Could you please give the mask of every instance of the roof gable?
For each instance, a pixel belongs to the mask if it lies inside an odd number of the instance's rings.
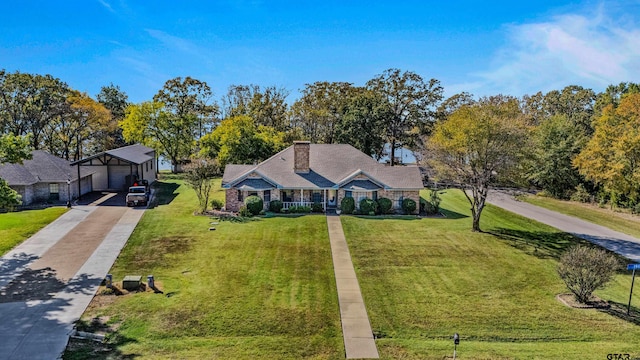
[[[364,178],[387,189],[419,189],[423,187],[421,177],[417,167],[404,167],[400,166],[392,167],[381,164],[352,146],[347,144],[310,144],[309,153],[309,165],[310,171],[306,173],[295,173],[294,168],[294,147],[290,146],[268,159],[257,165],[227,165],[223,178],[223,185],[228,188],[234,183],[247,177],[250,173],[254,172],[282,188],[306,189],[329,188],[335,188],[338,184],[347,182],[362,173]]]
[[[0,177],[4,178],[10,185],[31,185],[40,182],[65,182],[69,179],[73,180],[77,180],[77,171],[74,167],[70,166],[70,162],[41,150],[36,150],[32,152],[32,159],[24,160],[22,164],[8,164],[0,165]],[[93,173],[90,169],[81,169],[81,177],[87,176]]]

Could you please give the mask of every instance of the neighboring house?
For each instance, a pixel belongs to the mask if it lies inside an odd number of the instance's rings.
[[[139,144],[135,144],[99,153],[72,163],[72,165],[79,165],[79,169],[90,169],[93,174],[93,189],[96,191],[123,191],[132,185],[134,179],[142,180],[143,179],[151,183],[157,179],[157,161],[155,151],[151,148]]]
[[[307,141],[296,141],[293,145],[257,165],[227,165],[222,180],[222,187],[226,189],[226,210],[237,212],[247,196],[256,195],[263,198],[266,209],[271,200],[282,200],[284,210],[294,205],[311,205],[315,202],[322,204],[324,209],[338,208],[343,197],[353,197],[357,207],[361,199],[366,198],[374,199],[385,197],[392,200],[395,209],[400,209],[403,199],[410,198],[419,203],[419,191],[424,187],[418,166],[387,166],[378,162],[350,145],[344,144],[311,144]]]
[[[10,186],[22,196],[23,205],[48,202],[55,203],[63,203],[78,197],[78,196],[92,191],[92,169],[80,169],[70,166],[70,162],[40,150],[34,150],[32,154],[32,159],[24,160],[22,164],[0,164],[0,177],[6,180]]]

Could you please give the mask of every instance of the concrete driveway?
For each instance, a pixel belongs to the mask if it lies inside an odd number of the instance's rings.
[[[640,239],[577,218],[562,214],[521,201],[516,200],[512,195],[503,192],[491,191],[487,199],[487,202],[505,209],[512,212],[537,221],[551,226],[563,231],[592,242],[626,257],[636,262],[640,262]]]
[[[54,359],[60,357],[66,346],[75,321],[78,320],[94,296],[96,291],[134,229],[144,212],[144,208],[128,208],[124,206],[109,206],[112,202],[105,201],[106,206],[98,206],[99,200],[91,205],[76,206],[0,259],[0,359]]]

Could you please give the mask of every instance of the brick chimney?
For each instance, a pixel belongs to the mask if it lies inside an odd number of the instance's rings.
[[[297,173],[309,173],[310,169],[309,163],[310,141],[294,141],[294,171]]]

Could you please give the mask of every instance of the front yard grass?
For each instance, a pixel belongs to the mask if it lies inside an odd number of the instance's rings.
[[[245,223],[221,222],[211,225],[211,218],[193,215],[196,206],[195,192],[176,179],[160,183],[157,207],[147,211],[111,270],[115,280],[120,280],[126,275],[153,275],[164,294],[138,293],[121,296],[111,296],[104,306],[91,307],[82,318],[87,321],[96,316],[108,316],[110,323],[119,324],[117,332],[109,337],[114,350],[103,356],[184,359],[220,358],[228,359],[341,359],[344,353],[336,288],[325,216],[262,219]],[[65,359],[95,358],[101,356],[87,351],[67,351]],[[223,196],[223,191],[216,191],[215,197]]]
[[[27,210],[18,212],[0,213],[0,256],[5,254],[14,247],[24,241],[67,211],[66,207],[51,207],[46,209],[36,210]]]
[[[580,240],[551,228],[491,206],[486,208],[482,218],[482,226],[486,233],[472,233],[467,201],[459,190],[449,190],[444,194],[442,205],[448,218],[432,218],[415,220],[369,219],[342,216],[343,225],[380,353],[385,359],[440,359],[453,353],[452,334],[458,332],[462,339],[457,351],[461,359],[519,359],[528,358],[551,359],[606,359],[609,353],[630,353],[632,358],[640,356],[638,341],[640,334],[640,295],[634,295],[631,319],[624,320],[631,279],[629,273],[620,273],[608,289],[596,293],[614,305],[611,314],[596,310],[579,310],[566,307],[555,299],[556,294],[568,292],[556,273],[557,258],[568,246]]]
[[[594,205],[568,201],[559,200],[547,197],[526,195],[518,198],[522,200],[537,206],[575,217],[636,237],[640,238],[640,217],[627,213],[617,212],[607,208],[600,208]]]

